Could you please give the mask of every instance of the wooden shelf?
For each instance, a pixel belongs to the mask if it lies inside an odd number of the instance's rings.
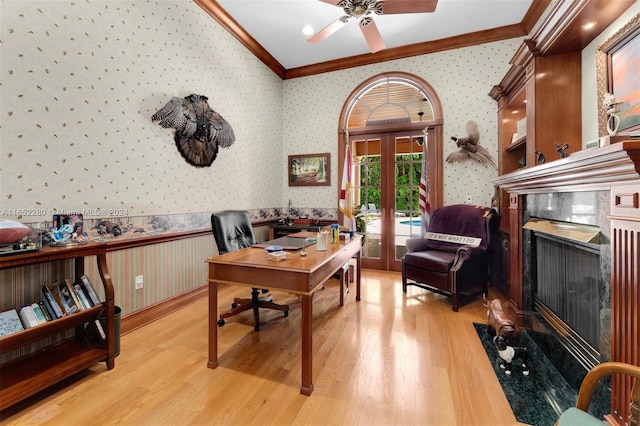
[[[2,369],[0,377],[0,411],[60,381],[97,363],[105,360],[106,348],[94,344],[86,343],[72,339],[60,344],[53,346],[29,356],[22,357],[17,361]]]
[[[76,278],[84,274],[84,257],[95,256],[105,295],[105,301],[100,305],[0,338],[0,353],[6,353],[70,330],[74,330],[73,338],[49,345],[43,349],[32,352],[0,365],[0,411],[41,390],[93,365],[104,360],[108,369],[114,368],[115,348],[115,315],[114,290],[106,261],[107,245],[91,242],[83,245],[64,247],[45,247],[36,252],[12,255],[0,258],[0,270],[61,260],[74,259]],[[106,341],[99,343],[92,343],[90,333],[85,332],[85,325],[104,318]]]
[[[45,262],[97,255],[105,252],[105,245],[91,242],[81,245],[62,247],[56,247],[46,246],[38,251],[13,255],[7,255],[0,258],[0,270],[10,268],[43,263]]]
[[[5,353],[25,345],[59,333],[72,328],[78,325],[86,323],[99,317],[105,310],[103,306],[97,306],[92,308],[82,311],[27,329],[23,331],[0,338],[0,353]]]
[[[506,151],[511,152],[518,149],[522,147],[526,147],[526,135],[522,137],[513,142],[505,149]]]

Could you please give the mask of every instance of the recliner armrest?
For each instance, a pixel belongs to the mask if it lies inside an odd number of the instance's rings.
[[[466,258],[476,255],[481,254],[485,252],[485,251],[486,250],[479,246],[480,247],[466,246],[466,245],[458,248],[456,252],[457,256],[463,256]]]
[[[425,239],[421,237],[416,238],[406,239],[406,245],[408,252],[416,252],[430,250],[430,249],[427,245]]]
[[[456,254],[453,265],[451,269],[456,271],[460,269],[465,260],[466,260],[472,256],[479,255],[486,251],[482,247],[462,246],[457,249]]]

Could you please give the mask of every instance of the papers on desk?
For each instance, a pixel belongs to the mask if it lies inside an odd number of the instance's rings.
[[[285,260],[287,257],[287,253],[283,251],[279,251],[277,252],[271,252],[267,253],[267,258],[270,260],[274,261],[278,261]]]

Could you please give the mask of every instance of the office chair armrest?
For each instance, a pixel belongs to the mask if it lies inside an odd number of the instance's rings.
[[[420,238],[415,238],[407,239],[406,241],[406,245],[408,252],[417,252],[429,250],[430,248],[428,247],[424,238],[418,237]]]

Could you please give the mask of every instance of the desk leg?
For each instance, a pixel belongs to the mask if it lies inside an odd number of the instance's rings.
[[[309,295],[301,295],[301,302],[302,326],[301,333],[302,345],[301,349],[302,355],[302,377],[301,394],[310,396],[313,391],[312,362],[312,304],[313,294]]]
[[[360,301],[361,299],[361,277],[362,273],[361,258],[361,251],[358,251],[357,255],[356,256],[356,266],[357,270],[355,271],[356,273],[356,301]]]
[[[208,368],[214,369],[218,366],[217,349],[217,337],[218,327],[217,323],[218,315],[217,311],[218,297],[218,283],[209,281],[209,359],[207,365]]]

